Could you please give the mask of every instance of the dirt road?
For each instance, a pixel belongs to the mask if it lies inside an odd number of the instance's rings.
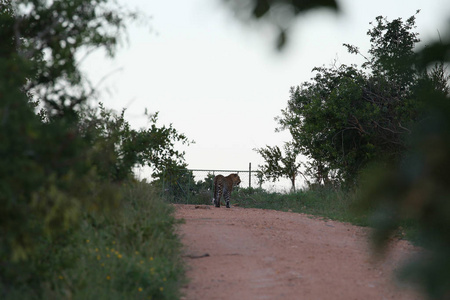
[[[180,234],[185,247],[184,256],[188,266],[187,274],[191,282],[183,288],[186,300],[224,299],[228,300],[241,299],[245,300],[262,299],[421,299],[418,294],[404,286],[400,287],[393,278],[392,271],[400,264],[403,259],[417,250],[405,241],[398,241],[394,243],[389,255],[382,261],[375,262],[370,253],[367,241],[368,229],[332,221],[322,220],[301,214],[255,209],[233,208],[187,205],[176,205],[176,217],[186,219],[180,230]]]

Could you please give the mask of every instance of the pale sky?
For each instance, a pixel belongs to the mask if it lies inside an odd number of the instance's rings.
[[[369,38],[366,33],[372,27],[368,24],[381,14],[391,20],[401,17],[406,19],[421,9],[416,21],[417,29],[424,44],[430,39],[445,35],[450,13],[450,0],[371,1],[361,0],[339,0],[341,14],[335,14],[325,10],[320,10],[301,16],[291,31],[290,42],[285,50],[280,53],[275,50],[273,37],[265,30],[247,26],[236,20],[229,9],[223,6],[222,0],[120,0],[125,6],[137,9],[152,17],[148,25],[140,26],[129,26],[129,43],[121,48],[113,61],[104,59],[99,55],[93,55],[85,62],[84,67],[94,84],[106,75],[111,74],[101,85],[101,100],[107,107],[115,109],[127,108],[125,116],[132,126],[138,128],[146,126],[145,108],[152,112],[159,111],[160,124],[171,124],[196,143],[182,148],[186,153],[185,158],[190,169],[211,169],[246,170],[250,161],[254,170],[264,160],[252,149],[272,145],[281,145],[291,137],[287,132],[275,133],[277,123],[273,120],[286,107],[290,88],[310,79],[314,75],[311,71],[314,66],[330,66],[336,59],[339,64],[361,63],[361,57],[348,54],[342,44],[347,43],[357,46],[364,52],[369,48]]]

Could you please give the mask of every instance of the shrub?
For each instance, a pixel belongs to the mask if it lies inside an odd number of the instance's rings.
[[[173,216],[173,208],[162,201],[147,183],[137,183],[120,187],[124,200],[113,214],[107,212],[83,213],[78,230],[74,229],[64,237],[48,239],[42,238],[39,246],[29,260],[15,263],[8,263],[7,267],[0,270],[1,278],[0,285],[1,299],[132,299],[178,299],[180,286],[183,282],[183,267],[180,257],[181,244],[174,231],[178,223]]]

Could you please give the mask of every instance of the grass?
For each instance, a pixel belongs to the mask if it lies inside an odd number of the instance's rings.
[[[314,216],[343,222],[347,222],[357,226],[372,227],[374,224],[375,209],[361,199],[360,190],[347,191],[340,189],[321,187],[320,188],[308,190],[301,190],[294,193],[287,194],[268,192],[261,189],[240,189],[235,192],[232,197],[234,205],[238,205],[242,207],[247,207],[278,210],[309,214]],[[402,239],[406,239],[417,245],[423,244],[418,233],[418,223],[410,220],[403,220],[398,229],[394,231],[394,236]]]
[[[174,231],[178,223],[173,216],[173,208],[161,200],[148,184],[140,183],[122,187],[123,201],[118,209],[112,212],[96,213],[85,213],[78,228],[74,229],[58,239],[44,239],[32,258],[27,261],[18,263],[6,263],[7,270],[0,273],[0,299],[7,299],[180,299],[180,286],[185,282],[183,265],[180,256],[181,244]]]
[[[279,210],[282,211],[288,211],[309,214],[343,222],[349,222],[356,225],[367,226],[367,214],[358,211],[356,193],[328,188],[321,188],[313,190],[301,190],[294,193],[285,194],[279,193],[269,192],[259,189],[250,189],[240,189],[233,195],[234,203],[242,207],[248,207]]]

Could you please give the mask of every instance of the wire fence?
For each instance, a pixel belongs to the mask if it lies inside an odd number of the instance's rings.
[[[251,165],[249,165],[249,170],[217,170],[195,169],[169,170],[163,174],[163,197],[168,201],[174,203],[183,203],[210,204],[213,197],[214,177],[218,175],[228,176],[229,174],[236,173],[240,176],[241,182],[239,186],[233,189],[246,188],[255,188],[260,187],[259,177],[260,171],[256,170],[251,170]]]

